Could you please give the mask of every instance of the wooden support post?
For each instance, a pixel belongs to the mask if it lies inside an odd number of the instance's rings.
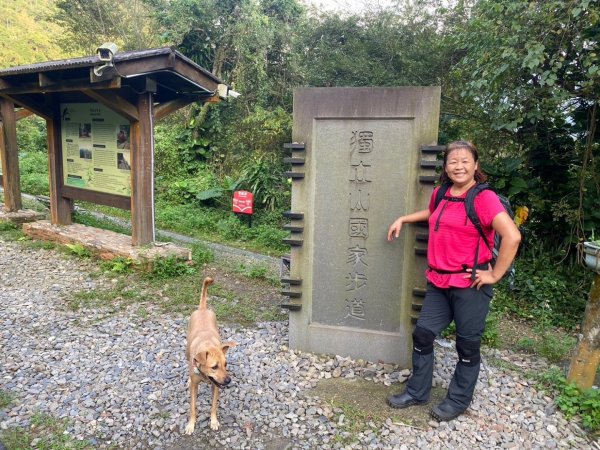
[[[51,223],[55,225],[68,225],[72,223],[71,206],[71,201],[62,196],[62,187],[64,183],[62,159],[62,154],[60,110],[59,105],[54,109],[52,118],[46,120],[47,130],[48,157],[49,165],[49,182],[50,204],[50,213]]]
[[[582,330],[582,337],[571,360],[568,376],[568,381],[573,382],[582,390],[590,389],[593,386],[596,374],[600,361],[600,274],[596,274],[589,295],[588,303],[586,307]]]
[[[155,240],[154,215],[154,196],[153,163],[154,153],[153,130],[153,94],[148,92],[139,95],[137,104],[139,116],[139,121],[131,122],[131,136],[132,182],[131,203],[132,245],[139,246],[151,243]]]
[[[4,200],[6,211],[15,212],[22,209],[22,203],[20,185],[20,176],[16,130],[16,119],[14,107],[14,103],[4,98],[0,98],[0,117],[2,124],[0,131],[0,155],[2,166],[3,178]]]

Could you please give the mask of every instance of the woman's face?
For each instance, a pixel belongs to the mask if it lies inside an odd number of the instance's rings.
[[[464,186],[472,182],[474,178],[478,163],[474,159],[472,153],[467,149],[463,148],[459,148],[452,151],[447,157],[445,169],[448,176],[453,183],[458,186]]]

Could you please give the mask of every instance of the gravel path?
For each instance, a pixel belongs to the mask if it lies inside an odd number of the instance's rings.
[[[147,449],[216,448],[241,449],[309,449],[346,448],[350,449],[471,448],[590,448],[598,445],[588,441],[576,423],[568,423],[554,407],[551,399],[535,389],[532,383],[515,372],[486,365],[479,382],[475,399],[468,413],[449,423],[429,422],[425,429],[410,428],[388,421],[382,425],[368,424],[367,430],[358,434],[353,444],[342,444],[336,434],[344,433],[342,412],[306,394],[321,379],[342,379],[363,378],[399,390],[406,373],[391,365],[370,364],[339,357],[331,358],[289,350],[287,346],[287,323],[266,323],[252,329],[222,327],[223,336],[240,344],[229,353],[229,366],[235,385],[222,393],[219,409],[221,431],[211,432],[208,427],[209,387],[201,385],[198,407],[199,416],[195,434],[190,438],[182,436],[189,402],[185,383],[187,369],[184,359],[186,318],[153,313],[152,305],[144,305],[149,314],[143,317],[136,313],[137,306],[116,313],[101,309],[70,311],[63,306],[62,297],[73,291],[100,289],[109,285],[111,280],[89,278],[93,262],[66,258],[51,250],[26,249],[16,243],[0,241],[0,390],[16,394],[16,400],[0,414],[0,432],[10,427],[27,427],[36,411],[71,420],[67,431],[76,439],[88,439],[98,448]],[[453,348],[437,345],[435,383],[446,388],[455,357]],[[545,364],[513,353],[493,351],[493,356],[514,364],[544,370]]]

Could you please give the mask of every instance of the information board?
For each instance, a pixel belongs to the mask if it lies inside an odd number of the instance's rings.
[[[61,105],[61,135],[63,154],[63,163],[64,185],[84,189],[125,196],[131,196],[130,126],[129,121],[103,105],[96,103],[66,103]]]

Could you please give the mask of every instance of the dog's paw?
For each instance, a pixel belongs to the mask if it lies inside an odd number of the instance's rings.
[[[217,431],[219,429],[220,425],[219,421],[215,418],[211,418],[210,423],[210,427],[213,431]]]
[[[195,423],[193,422],[188,422],[185,428],[185,434],[187,435],[191,435],[194,431],[195,427]]]

